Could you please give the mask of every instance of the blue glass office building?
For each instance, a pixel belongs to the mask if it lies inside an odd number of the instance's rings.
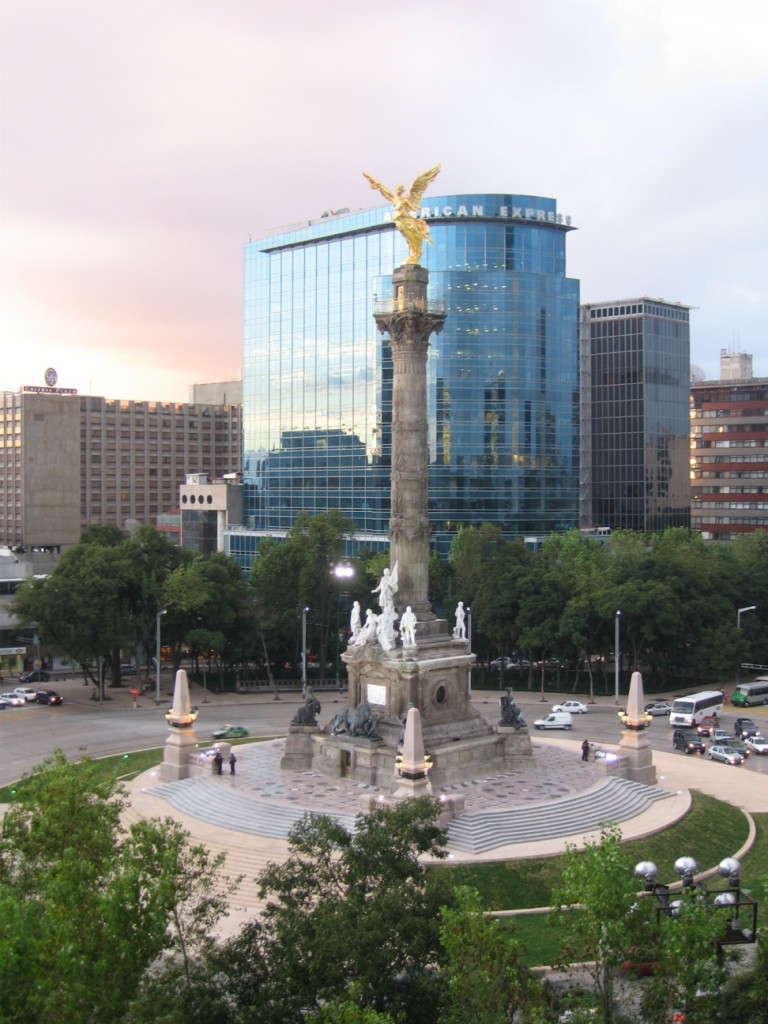
[[[557,212],[555,200],[530,196],[477,194],[426,199],[420,215],[428,219],[432,245],[425,245],[421,261],[430,273],[430,301],[445,303],[447,318],[441,335],[432,337],[428,366],[429,503],[434,545],[445,551],[459,526],[494,522],[511,538],[578,527],[579,407],[578,354],[579,282],[566,277],[565,244],[571,222]],[[328,215],[247,244],[245,251],[244,418],[245,531],[229,538],[231,554],[247,560],[253,537],[288,530],[301,510],[314,515],[335,507],[355,522],[361,542],[386,539],[389,515],[392,363],[389,338],[377,331],[373,317],[375,301],[389,298],[392,270],[407,259],[406,244],[391,222],[391,207]]]

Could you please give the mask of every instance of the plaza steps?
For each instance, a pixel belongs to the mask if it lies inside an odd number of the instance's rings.
[[[228,777],[208,776],[164,783],[152,788],[153,795],[170,804],[175,810],[206,822],[215,827],[266,838],[285,840],[291,828],[311,809],[299,802],[294,806],[278,801],[264,799],[256,800],[228,787]],[[348,829],[354,828],[354,815],[333,814]]]
[[[669,798],[673,794],[665,790],[612,776],[579,794],[530,806],[503,810],[468,812],[450,822],[447,830],[449,847],[466,853],[479,854],[505,846],[526,843],[533,843],[596,831],[606,822],[618,823],[641,814],[657,801]]]
[[[447,829],[448,847],[459,852],[481,854],[500,847],[539,842],[595,831],[605,822],[619,823],[643,813],[656,802],[671,797],[670,791],[615,777],[608,777],[580,793],[527,806],[480,811],[468,811],[450,822]],[[265,840],[285,844],[290,829],[308,811],[306,804],[288,805],[282,801],[256,800],[228,787],[225,780],[213,776],[162,784],[152,789],[149,797],[142,793],[144,806],[133,796],[135,818],[165,815],[164,805],[170,805],[195,837],[207,824],[214,840],[218,838],[217,830],[227,830],[231,835],[229,847],[249,851],[246,860],[252,873],[274,858],[267,854],[258,862]],[[350,831],[354,830],[355,816],[324,810]],[[252,844],[246,836],[258,837]],[[145,805],[150,799],[151,809]]]
[[[222,870],[231,880],[240,879],[236,892],[230,901],[230,912],[246,918],[264,904],[259,896],[257,879],[270,863],[282,863],[288,855],[288,845],[286,841],[271,840],[248,834],[242,830],[233,831],[207,827],[207,823],[198,817],[177,811],[172,816],[190,835],[190,841],[193,845],[202,844],[213,857],[223,853],[226,857]],[[167,801],[137,799],[134,795],[122,816],[123,825],[128,827],[132,824],[154,817],[170,817]]]

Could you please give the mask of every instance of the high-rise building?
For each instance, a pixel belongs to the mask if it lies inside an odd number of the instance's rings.
[[[529,196],[477,194],[425,199],[420,215],[428,220],[432,244],[423,246],[422,263],[429,271],[429,300],[448,314],[441,334],[431,339],[428,362],[429,511],[434,544],[444,550],[460,526],[496,522],[508,538],[566,530],[578,524],[579,406],[578,375],[578,281],[566,277],[565,243],[571,220],[558,213],[555,200]],[[392,367],[390,339],[375,328],[375,305],[391,299],[391,274],[409,255],[405,242],[392,225],[390,206],[355,212],[345,211],[296,225],[245,245],[244,439],[245,529],[227,536],[232,555],[247,561],[260,535],[287,531],[301,510],[314,515],[335,507],[354,522],[360,542],[385,541],[389,524]]]
[[[683,305],[645,297],[582,305],[580,313],[582,440],[581,496],[581,527],[604,527],[649,532],[690,525],[689,436],[690,355],[689,308]]]
[[[768,378],[751,377],[752,357],[740,353],[738,367],[745,375],[742,379],[734,378],[734,358],[723,350],[721,358],[721,380],[694,382],[691,387],[691,475],[692,497],[691,525],[707,541],[729,541],[744,533],[768,528]]]
[[[178,506],[179,488],[190,472],[201,472],[217,478],[240,470],[242,435],[241,407],[130,401],[60,393],[39,393],[42,389],[1,393],[0,408],[0,544],[12,547],[60,550],[77,543],[84,527],[112,525],[128,531],[135,525],[157,524],[159,515]]]

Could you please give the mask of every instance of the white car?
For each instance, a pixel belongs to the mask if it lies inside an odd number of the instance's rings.
[[[8,706],[12,706],[16,707],[21,706],[25,706],[26,702],[26,699],[18,694],[13,692],[9,692],[0,694],[0,701]]]
[[[584,714],[588,713],[588,707],[582,702],[574,700],[569,700],[559,704],[554,705],[552,709],[553,712],[568,712],[572,714]]]
[[[21,697],[27,702],[31,703],[36,701],[37,691],[30,687],[19,686],[15,688],[13,692],[17,695]]]
[[[758,734],[757,735],[747,738],[744,742],[751,753],[764,755],[768,755],[768,739]]]

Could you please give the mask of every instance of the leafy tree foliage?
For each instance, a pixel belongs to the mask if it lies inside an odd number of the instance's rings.
[[[497,922],[483,914],[477,892],[460,886],[456,891],[457,906],[441,908],[440,936],[443,949],[441,976],[444,986],[439,1024],[506,1024],[517,1014],[524,1014],[513,1019],[529,1019],[528,1012],[539,1002],[533,995],[533,987],[529,982],[527,972],[521,962],[519,944],[511,935],[502,931]]]
[[[316,653],[321,669],[327,664],[329,650],[335,650],[335,643],[331,643],[331,627],[335,628],[339,584],[332,574],[333,566],[342,560],[344,539],[353,532],[353,524],[336,509],[313,518],[301,513],[284,541],[266,540],[259,545],[259,556],[252,565],[251,576],[256,597],[258,622],[262,633],[270,635],[271,657],[296,662],[300,649],[301,608],[308,607],[308,648]],[[344,585],[345,591],[364,602],[369,595],[362,564],[355,560],[350,560],[356,575]]]
[[[612,1024],[615,1012],[615,980],[621,964],[633,948],[642,947],[647,943],[647,933],[643,930],[645,919],[633,911],[637,887],[633,874],[633,867],[621,846],[621,833],[617,826],[602,828],[599,842],[587,842],[582,849],[569,844],[563,857],[561,885],[553,895],[552,923],[557,928],[560,945],[559,966],[566,968],[573,962],[583,963],[593,982],[605,1024]]]
[[[685,888],[678,895],[674,916],[661,915],[656,926],[656,960],[653,976],[644,1000],[644,1012],[648,1020],[670,1019],[674,1011],[684,1011],[686,1024],[709,1024],[711,1009],[697,993],[715,994],[722,985],[726,976],[724,962],[718,951],[717,941],[724,933],[727,923],[727,911],[717,909],[695,888]]]
[[[8,809],[0,828],[0,1023],[76,1022],[103,1024],[119,1021],[134,999],[145,971],[163,954],[184,965],[207,948],[212,927],[224,912],[232,888],[220,872],[222,858],[211,858],[203,848],[190,846],[185,833],[172,820],[143,822],[124,832],[119,823],[125,800],[115,780],[104,781],[89,761],[75,767],[59,753],[31,773],[24,800]]]
[[[435,1017],[437,979],[431,969],[439,957],[438,915],[441,906],[453,903],[444,873],[426,871],[420,856],[445,857],[444,832],[435,825],[440,808],[432,799],[421,798],[359,816],[354,834],[326,816],[306,816],[290,833],[290,854],[287,862],[267,868],[260,878],[261,895],[269,899],[263,916],[264,935],[261,949],[276,997],[282,999],[286,1020],[298,1019],[301,1011],[320,1007],[324,1001],[345,998],[350,984],[357,985],[357,1004],[414,1024],[429,1024]]]

